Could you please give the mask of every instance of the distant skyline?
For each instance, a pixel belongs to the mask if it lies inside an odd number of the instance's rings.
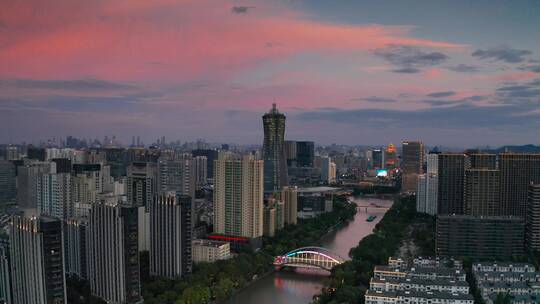
[[[275,101],[280,111],[287,115],[286,139],[314,141],[319,144],[377,145],[418,139],[430,146],[465,147],[540,144],[540,1],[465,1],[250,1],[170,0],[22,1],[6,0],[0,11],[0,132],[0,143],[42,140],[69,135],[92,138],[116,135],[125,144],[131,143],[131,136],[140,135],[145,143],[160,136],[187,141],[203,138],[210,142],[227,142],[243,144],[263,144],[262,116]]]

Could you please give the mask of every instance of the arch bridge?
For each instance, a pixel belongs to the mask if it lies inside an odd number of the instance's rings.
[[[338,255],[324,248],[318,247],[304,247],[296,249],[285,254],[284,255],[275,257],[274,266],[279,267],[315,268],[320,268],[329,271],[334,267],[346,261]]]

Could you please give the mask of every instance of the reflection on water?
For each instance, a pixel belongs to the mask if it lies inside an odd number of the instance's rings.
[[[323,286],[323,280],[329,274],[325,271],[312,269],[298,269],[293,271],[282,271],[276,272],[257,281],[231,299],[230,303],[248,304],[249,303],[262,304],[279,303],[306,304],[310,302],[315,294],[318,294]],[[380,220],[387,209],[367,208],[367,214],[365,208],[358,210],[354,220],[343,226],[342,228],[332,232],[325,236],[322,241],[322,246],[328,249],[347,259],[350,248],[355,247],[362,238],[371,233],[374,227]],[[358,204],[364,206],[374,204],[381,206],[390,207],[393,201],[368,198],[357,198],[353,200]],[[373,222],[367,222],[366,220],[369,215],[376,215],[377,217]]]

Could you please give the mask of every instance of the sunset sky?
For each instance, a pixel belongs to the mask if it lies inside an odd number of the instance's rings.
[[[540,144],[540,1],[337,1],[323,1],[91,0],[3,0],[0,12],[0,143],[34,141],[69,135],[94,138],[115,135],[129,145],[132,135],[139,135],[146,143],[163,134],[169,139],[192,140],[203,138],[208,141],[247,144],[262,143],[262,115],[274,101],[287,116],[287,139],[313,140],[320,144],[380,144],[418,138],[429,144],[461,147],[529,143]]]

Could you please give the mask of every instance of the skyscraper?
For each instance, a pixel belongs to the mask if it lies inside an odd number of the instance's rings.
[[[0,204],[3,204],[11,202],[15,202],[17,193],[16,184],[16,170],[15,166],[13,162],[9,160],[4,160],[0,159]]]
[[[38,214],[47,215],[64,220],[73,216],[73,209],[71,189],[71,177],[70,173],[46,173],[41,175],[37,178],[36,189],[37,208]]]
[[[470,215],[487,216],[491,216],[502,215],[500,205],[500,170],[483,168],[477,169],[470,168],[465,170],[464,204],[464,214]]]
[[[65,247],[66,273],[72,276],[76,276],[80,279],[87,279],[87,255],[86,236],[88,224],[87,220],[83,218],[73,219],[69,219],[65,222],[64,227],[65,232],[64,237],[66,246]]]
[[[314,157],[314,143],[310,141],[297,141],[296,144],[296,165],[299,167],[313,167]]]
[[[528,199],[527,209],[526,224],[526,241],[527,249],[536,251],[540,251],[540,184],[532,184],[529,186]]]
[[[0,303],[7,303],[5,304],[13,303],[12,296],[12,287],[11,264],[9,241],[9,237],[4,236],[0,238]]]
[[[264,193],[274,193],[280,191],[283,187],[287,185],[287,170],[284,149],[285,123],[286,118],[284,114],[280,113],[277,109],[274,103],[271,110],[263,116],[264,137],[263,148],[264,170]]]
[[[13,304],[20,304],[67,303],[66,294],[66,287],[64,271],[64,248],[62,232],[62,225],[60,220],[44,216],[37,218],[30,218],[15,216],[11,219],[10,236],[11,267],[13,295]]]
[[[453,153],[439,153],[438,158],[438,209],[437,207],[438,214],[463,214],[463,204],[464,182],[465,171],[467,160],[465,154]]]
[[[150,256],[150,275],[162,276],[170,278],[176,278],[191,273],[192,264],[191,247],[192,236],[191,235],[191,197],[172,192],[165,192],[155,197],[150,209],[150,233],[151,237]]]
[[[250,238],[258,238],[262,236],[263,230],[263,161],[254,159],[253,156],[244,156],[241,158],[230,155],[220,155],[218,160],[215,162],[214,189],[214,232],[220,234],[247,237]]]
[[[527,197],[530,183],[536,184],[540,183],[540,154],[529,154],[507,153],[503,153],[499,155],[499,166],[501,178],[500,187],[501,194],[500,195],[502,208],[505,214],[525,217],[527,208]]]
[[[55,164],[49,162],[30,160],[24,160],[24,164],[17,169],[17,203],[20,208],[24,210],[29,209],[36,209],[37,207],[36,193],[35,189],[36,189],[39,176],[45,173],[55,172]]]
[[[206,149],[197,149],[192,151],[192,155],[195,157],[200,156],[205,156],[207,160],[207,178],[213,178],[214,174],[214,161],[218,159],[218,151],[214,150]]]
[[[128,203],[134,206],[143,206],[148,207],[151,203],[155,194],[157,193],[158,185],[158,173],[156,164],[147,162],[133,162],[127,169],[127,195]]]
[[[160,159],[158,163],[158,186],[159,192],[167,192],[171,191],[180,193],[182,195],[186,195],[194,198],[195,194],[196,174],[196,164],[194,159],[190,156],[180,157],[173,160],[167,159]]]
[[[402,175],[402,191],[414,191],[416,187],[417,183],[418,175],[423,173],[424,153],[424,144],[420,141],[403,141],[402,144],[402,159],[401,163]]]
[[[200,188],[207,184],[208,161],[206,157],[204,156],[196,156],[195,158],[194,156],[195,166],[195,170],[196,186]]]
[[[117,203],[102,202],[93,205],[90,212],[87,237],[88,251],[88,277],[92,294],[112,303],[120,303],[124,304],[138,303],[141,299],[141,287],[138,242],[137,207],[124,205]]]
[[[384,151],[381,149],[374,149],[372,152],[372,165],[373,169],[381,169],[385,168]]]

